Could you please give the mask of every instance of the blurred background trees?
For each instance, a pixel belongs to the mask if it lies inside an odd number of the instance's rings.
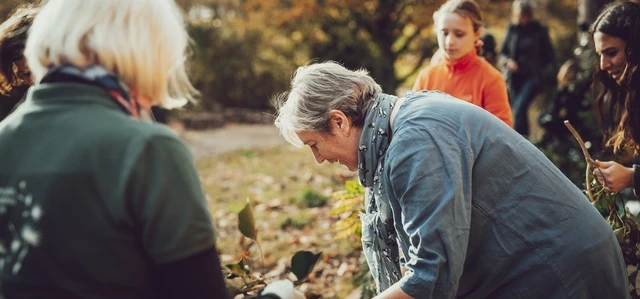
[[[239,107],[255,109],[270,109],[270,97],[287,89],[289,81],[296,68],[314,59],[318,61],[331,60],[337,61],[350,68],[367,68],[387,93],[399,93],[411,87],[416,72],[425,65],[437,46],[432,27],[432,13],[444,2],[438,0],[194,0],[176,0],[187,12],[189,29],[194,42],[190,70],[195,85],[202,93],[202,99],[194,109],[210,111],[225,107]],[[569,56],[576,42],[576,21],[579,1],[598,8],[602,0],[534,0],[538,5],[539,18],[549,26],[561,59]],[[500,42],[509,19],[512,0],[477,0],[482,8],[489,30]],[[6,16],[17,4],[40,1],[3,0],[0,4],[0,16]]]
[[[190,30],[194,41],[194,57],[191,71],[196,87],[202,91],[202,101],[197,109],[214,110],[220,107],[240,107],[256,109],[270,109],[270,98],[286,89],[295,69],[311,60],[321,61],[330,60],[338,61],[349,68],[367,68],[387,93],[399,93],[411,87],[416,72],[427,64],[429,58],[438,46],[432,28],[432,13],[444,2],[430,0],[237,0],[182,0],[178,3],[187,11]],[[577,6],[576,0],[538,0],[540,17],[550,28],[561,58],[567,58],[575,45]],[[512,0],[477,0],[483,10],[489,30],[500,42],[510,16]]]

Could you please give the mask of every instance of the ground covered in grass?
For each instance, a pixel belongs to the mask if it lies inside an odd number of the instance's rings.
[[[337,239],[333,224],[341,217],[331,215],[331,208],[337,200],[330,198],[331,193],[344,189],[345,180],[357,178],[341,165],[317,165],[308,149],[298,149],[289,145],[281,145],[273,147],[237,150],[212,156],[199,156],[196,162],[209,201],[209,205],[217,228],[218,245],[223,265],[235,263],[244,257],[251,269],[275,280],[286,278],[295,280],[289,269],[291,258],[296,251],[307,250],[315,253],[323,252],[323,257],[314,269],[307,283],[300,286],[301,290],[321,294],[323,298],[346,298],[356,287],[352,283],[353,276],[362,263],[357,235],[347,239]],[[242,236],[238,228],[238,213],[248,201],[252,205],[255,215],[259,239],[264,253],[264,266],[260,260],[259,248],[253,241]],[[230,284],[242,284],[241,279],[235,278]]]

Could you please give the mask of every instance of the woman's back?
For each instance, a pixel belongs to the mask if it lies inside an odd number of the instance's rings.
[[[462,298],[601,298],[627,298],[626,273],[619,246],[609,225],[576,186],[569,180],[531,143],[483,110],[438,93],[422,93],[411,94],[400,109],[394,122],[393,138],[386,155],[388,176],[393,179],[387,188],[395,219],[402,219],[403,223],[395,223],[404,256],[416,255],[410,250],[421,250],[442,256],[447,261],[441,266],[438,278],[459,277],[456,295]],[[401,167],[407,161],[425,161],[424,165],[412,165],[430,176],[409,189],[412,195],[426,195],[413,200],[395,194],[406,194],[402,186],[413,178],[401,175],[413,173]],[[422,239],[428,246],[419,249],[409,248],[410,238],[417,238],[414,230],[410,236],[403,229],[410,226],[414,228],[419,227],[420,234],[434,239]],[[423,210],[403,207],[418,203]]]
[[[55,294],[67,298],[151,298],[154,288],[153,276],[157,265],[170,263],[212,247],[214,243],[213,227],[189,152],[175,135],[161,125],[137,121],[125,114],[103,89],[90,85],[74,83],[52,83],[33,86],[25,103],[0,125],[0,197],[0,218],[3,222],[0,243],[6,251],[2,271],[2,289],[7,297],[27,295],[31,298],[49,298]]]

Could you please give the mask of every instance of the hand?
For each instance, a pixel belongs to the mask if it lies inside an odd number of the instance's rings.
[[[629,168],[625,167],[617,162],[611,161],[604,162],[596,160],[596,163],[598,167],[597,169],[593,170],[593,174],[596,178],[599,183],[603,184],[606,189],[612,192],[618,192],[624,189],[632,186],[633,182],[633,175],[634,173],[633,168]]]
[[[505,67],[509,70],[513,72],[517,72],[519,68],[517,63],[512,59],[507,59],[507,60],[504,64]]]
[[[270,294],[275,295],[282,299],[305,299],[305,295],[300,291],[295,289],[293,283],[289,280],[280,280],[269,284],[264,289],[261,294],[264,295]]]

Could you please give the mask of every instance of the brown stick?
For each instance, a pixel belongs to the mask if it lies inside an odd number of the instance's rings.
[[[576,139],[580,146],[586,161],[587,165],[585,183],[588,195],[592,204],[596,201],[593,197],[589,180],[589,175],[593,168],[599,168],[595,162],[591,157],[582,138],[568,120],[565,120],[564,123]]]

